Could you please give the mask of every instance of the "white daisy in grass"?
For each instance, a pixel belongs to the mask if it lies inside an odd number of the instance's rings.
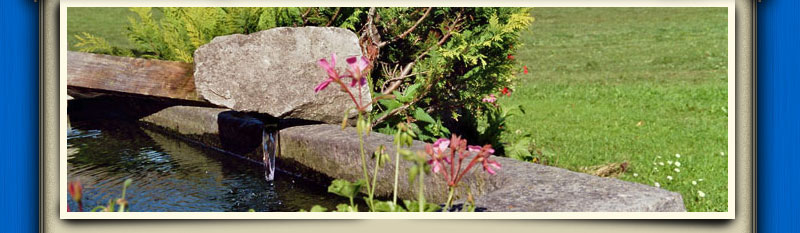
[[[697,181],[692,181],[692,185],[697,185]]]
[[[660,188],[660,184],[658,182],[654,182],[654,186]]]
[[[637,173],[633,173],[634,178],[635,177],[638,177],[638,174]]]
[[[673,177],[671,176],[667,176],[666,178],[671,181],[672,179],[673,181]]]
[[[676,158],[680,158],[682,156],[680,154],[676,154],[675,156]]]
[[[664,163],[663,162],[659,162],[660,167],[661,166],[664,166]]]
[[[658,160],[659,159],[663,158],[661,156],[657,156]]]
[[[669,160],[668,159],[667,164],[672,165],[673,163],[673,161]]]
[[[701,178],[702,179],[698,179],[698,181],[702,181],[701,182],[705,180]]]
[[[677,167],[680,167],[681,165],[681,163],[677,161],[673,164]]]
[[[674,168],[675,173],[676,172],[680,172],[680,169],[678,168]]]
[[[703,198],[707,195],[705,193],[699,190],[698,189],[698,193],[697,191],[699,197],[702,198]]]
[[[725,154],[722,150],[720,153],[720,156],[724,156]]]

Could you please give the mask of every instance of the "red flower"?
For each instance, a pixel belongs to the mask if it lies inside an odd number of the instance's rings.
[[[80,182],[78,181],[68,182],[68,192],[71,196],[74,202],[75,201],[78,205],[79,209],[82,213],[82,205],[81,201],[82,195],[82,186]]]
[[[507,59],[510,60],[514,60],[514,56],[512,54],[508,54]]]
[[[523,74],[528,74],[529,72],[527,66],[524,66],[523,72],[525,73]]]
[[[78,181],[68,182],[68,192],[71,196],[74,202],[80,202],[82,194],[82,186],[80,182]]]
[[[507,95],[505,96],[510,96],[512,91],[512,90],[507,87],[504,87],[501,92],[501,93]]]

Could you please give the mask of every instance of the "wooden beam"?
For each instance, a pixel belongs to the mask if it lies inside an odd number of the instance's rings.
[[[92,92],[125,95],[139,95],[153,97],[203,102],[208,103],[198,95],[195,89],[193,74],[193,64],[189,63],[124,57],[68,51],[67,62],[67,82],[68,92],[83,93]]]

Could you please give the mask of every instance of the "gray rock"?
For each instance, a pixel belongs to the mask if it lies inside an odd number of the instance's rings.
[[[189,106],[174,106],[166,108],[140,119],[140,121],[178,135],[186,139],[229,152],[243,157],[252,161],[258,162],[263,159],[263,149],[261,145],[262,130],[266,127],[262,121],[241,113],[222,108],[213,108]]]
[[[198,93],[205,99],[214,104],[226,107],[236,111],[265,113],[278,118],[294,118],[331,123],[340,123],[345,110],[354,106],[349,95],[341,91],[338,85],[332,84],[325,90],[315,93],[314,88],[327,78],[327,74],[316,62],[322,58],[330,59],[332,52],[338,56],[336,67],[343,74],[347,65],[344,58],[362,55],[357,36],[349,30],[338,28],[304,27],[300,28],[276,28],[246,35],[240,34],[216,37],[209,43],[195,50],[195,82]],[[361,101],[368,102],[371,98],[369,88],[361,88]],[[349,89],[359,99],[358,87]],[[356,115],[353,109],[350,116]]]
[[[489,175],[482,171],[482,167],[475,167],[465,176],[456,193],[462,203],[466,196],[467,186],[474,197],[477,206],[485,208],[489,211],[508,212],[656,212],[684,212],[685,208],[680,194],[655,187],[609,178],[604,178],[553,167],[536,164],[503,157],[491,157],[503,165],[496,175]],[[335,178],[355,180],[362,176],[358,140],[354,129],[350,128],[343,130],[335,125],[309,125],[291,127],[281,130],[281,155],[284,160],[294,160],[317,171]],[[427,200],[442,203],[446,201],[447,187],[440,175],[427,175],[425,191]],[[394,163],[387,163],[378,175],[380,181],[376,188],[376,193],[387,196],[391,194],[394,167]],[[365,145],[369,155],[380,145],[386,145],[388,154],[394,159],[392,136],[373,133],[367,139]],[[416,199],[416,186],[408,183],[406,172],[411,163],[402,160],[401,164],[399,197],[406,199]],[[424,150],[424,142],[414,141],[411,151]],[[372,172],[373,163],[368,166]]]

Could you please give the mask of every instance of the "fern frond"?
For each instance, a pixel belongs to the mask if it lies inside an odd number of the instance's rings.
[[[95,36],[86,32],[82,32],[84,33],[73,35],[79,42],[75,44],[75,47],[79,48],[79,51],[84,52],[110,54],[113,52],[113,49],[109,42],[103,38]]]

